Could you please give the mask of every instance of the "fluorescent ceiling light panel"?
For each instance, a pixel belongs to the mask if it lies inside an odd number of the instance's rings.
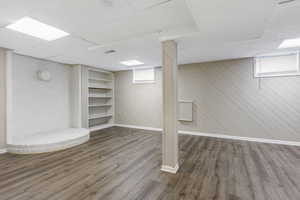
[[[121,64],[128,66],[134,66],[143,65],[144,63],[137,60],[130,60],[126,61],[122,61]]]
[[[54,27],[43,23],[28,17],[25,17],[10,25],[6,26],[6,28],[16,31],[35,37],[39,38],[44,40],[51,41],[70,35],[70,34]]]
[[[279,47],[280,48],[289,48],[296,47],[300,47],[300,38],[296,38],[294,39],[288,39],[283,41]]]

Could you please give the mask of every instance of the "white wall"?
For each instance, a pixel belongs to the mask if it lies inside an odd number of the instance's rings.
[[[156,69],[156,82],[149,84],[133,84],[133,75],[132,71],[121,71],[116,73],[115,80],[115,117],[116,123],[132,125],[141,126],[145,126],[158,128],[162,126],[162,76],[161,69]]]
[[[179,130],[221,134],[236,136],[272,139],[279,140],[300,141],[300,76],[264,78],[260,80],[253,77],[253,59],[250,58],[246,59],[241,59],[215,62],[203,63],[180,66],[178,73],[178,87],[180,100],[194,100],[193,114],[194,122],[179,122]],[[161,124],[162,117],[161,112],[161,84],[157,83],[153,85],[136,85],[132,84],[132,71],[122,71],[116,73],[116,123],[139,126],[145,126],[159,128]]]
[[[71,126],[70,114],[71,112],[70,94],[71,72],[71,66],[61,64],[37,59],[14,54],[12,60],[12,74],[11,72],[12,80],[12,102],[11,130],[8,136],[9,141],[14,137],[22,136],[34,133],[54,130],[63,128],[67,128]],[[41,81],[37,79],[36,71],[46,69],[52,73],[52,80],[48,82]]]

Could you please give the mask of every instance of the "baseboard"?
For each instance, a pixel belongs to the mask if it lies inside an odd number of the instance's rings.
[[[164,165],[161,167],[161,171],[168,172],[169,173],[176,174],[179,168],[178,164],[174,167],[172,167]]]
[[[7,152],[7,150],[5,149],[0,149],[0,154],[8,153]]]
[[[106,124],[104,125],[97,126],[90,128],[89,127],[90,132],[93,132],[108,128],[115,126],[115,124]]]
[[[141,126],[130,125],[120,124],[115,124],[114,126],[127,128],[138,129],[146,130],[155,131],[161,132],[163,130],[160,128],[147,127]]]
[[[223,139],[238,140],[253,142],[266,143],[273,144],[277,144],[295,146],[300,146],[300,142],[287,141],[283,140],[278,140],[259,138],[246,137],[236,136],[232,136],[221,134],[204,133],[191,131],[179,131],[179,134],[190,135],[210,137]]]
[[[193,135],[197,136],[208,137],[224,139],[237,140],[253,142],[266,143],[273,144],[277,144],[293,146],[300,146],[300,142],[289,141],[281,140],[277,140],[261,138],[244,137],[238,136],[233,136],[221,134],[205,133],[193,131],[189,131],[179,130],[178,132],[179,134],[188,135]],[[129,125],[121,124],[115,124],[115,126],[122,127],[147,130],[153,131],[157,131],[162,132],[162,130],[161,128],[157,128],[140,126]]]

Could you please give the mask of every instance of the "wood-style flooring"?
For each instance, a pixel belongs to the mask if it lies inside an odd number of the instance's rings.
[[[17,200],[94,200],[98,199],[105,200],[175,200],[179,199],[194,200],[300,200],[300,147],[253,143],[194,136],[180,136],[180,170],[176,175],[160,172],[161,160],[161,133],[123,128],[113,127],[94,134],[88,143],[66,150],[52,153],[32,155],[14,155],[6,154],[0,155],[0,200],[12,199]]]

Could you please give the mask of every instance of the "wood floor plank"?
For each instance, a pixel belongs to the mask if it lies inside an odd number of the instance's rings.
[[[125,128],[113,127],[93,134],[90,141],[79,146],[62,151],[50,153],[33,155],[16,155],[6,154],[0,155],[0,200],[113,200],[202,200],[293,200],[300,199],[300,148],[289,146],[238,141],[184,135],[179,137],[180,169],[176,175],[160,172],[161,160],[161,134],[156,132]]]

